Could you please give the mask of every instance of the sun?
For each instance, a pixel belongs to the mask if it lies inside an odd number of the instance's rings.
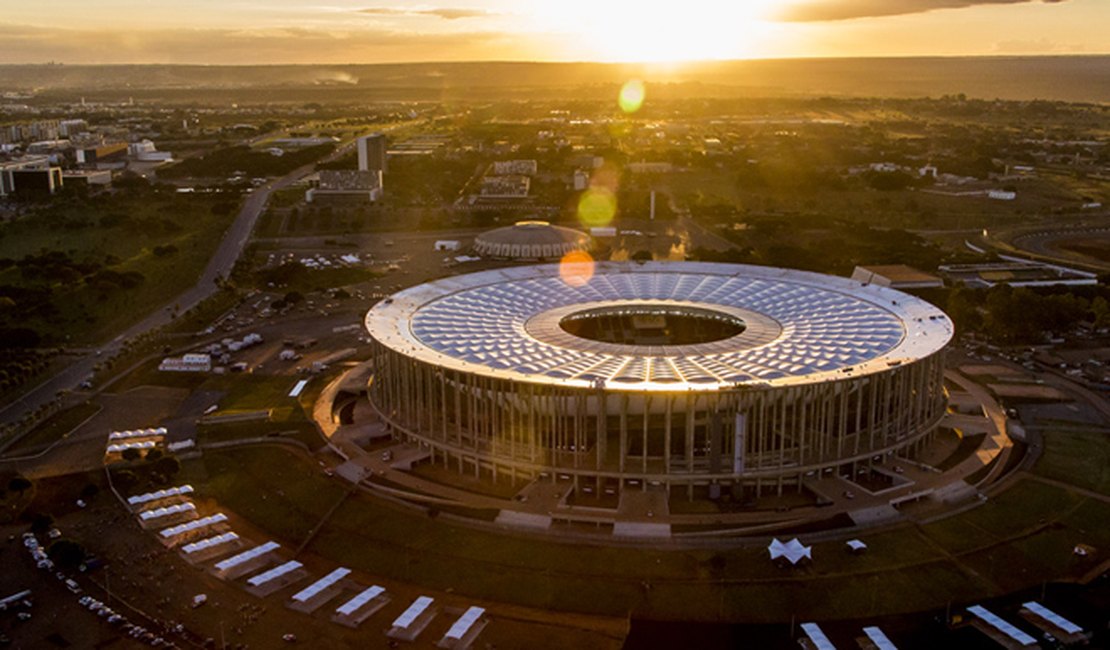
[[[775,30],[775,24],[766,19],[779,2],[775,0],[737,0],[730,2],[691,0],[675,3],[634,2],[627,0],[565,0],[559,3],[539,3],[535,10],[536,27],[546,31],[567,33],[575,37],[583,59],[625,62],[654,62],[741,58],[760,55]]]

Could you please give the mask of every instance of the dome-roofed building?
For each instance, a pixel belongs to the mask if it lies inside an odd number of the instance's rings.
[[[533,220],[519,221],[511,226],[494,229],[478,236],[473,244],[475,252],[484,257],[514,260],[558,260],[568,253],[575,251],[588,251],[594,246],[590,236],[574,229],[553,225],[545,221]]]

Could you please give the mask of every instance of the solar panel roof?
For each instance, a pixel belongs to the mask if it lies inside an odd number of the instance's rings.
[[[598,262],[588,282],[565,282],[557,265],[517,267],[451,277],[405,290],[372,308],[365,319],[369,333],[379,343],[407,355],[448,368],[495,377],[549,384],[591,387],[602,381],[614,388],[641,390],[714,390],[739,384],[788,385],[868,374],[940,351],[953,335],[952,323],[940,310],[925,301],[891,289],[826,275],[759,266],[682,262],[617,263]],[[710,343],[678,346],[624,346],[578,338],[557,326],[566,315],[601,306],[647,305],[715,311],[743,321],[748,328],[736,336]]]

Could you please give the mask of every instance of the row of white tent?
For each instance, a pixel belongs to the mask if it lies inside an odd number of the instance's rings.
[[[1078,625],[1034,600],[1023,603],[1020,613],[1030,624],[1060,640],[1071,642],[1089,642],[1089,635]],[[1001,645],[1008,647],[1029,648],[1039,648],[1036,638],[982,606],[976,605],[966,609],[979,623],[978,628]]]
[[[1001,645],[1008,648],[1035,648],[1039,647],[1034,637],[982,606],[976,605],[967,608],[968,613],[981,624],[979,628]],[[1086,634],[1080,626],[1035,601],[1030,601],[1022,604],[1022,613],[1030,622],[1046,632],[1058,637],[1069,637],[1074,638]],[[836,650],[836,647],[816,622],[808,622],[801,625],[804,638],[799,640],[802,647],[808,650]],[[875,650],[897,650],[897,646],[891,641],[881,629],[875,626],[869,626],[862,630],[870,644]]]
[[[109,432],[105,450],[105,462],[118,460],[117,455],[122,455],[127,449],[134,449],[141,452],[148,451],[162,445],[169,431],[164,427],[114,431]]]
[[[155,428],[150,428],[133,430],[113,431],[109,433],[109,441],[126,440],[142,438],[163,437],[168,434],[168,430],[164,427],[159,427]]]
[[[345,591],[357,592],[334,609],[331,621],[351,627],[356,627],[391,602],[390,594],[380,585],[361,586],[347,580],[351,573],[350,569],[341,566],[294,593],[286,603],[286,607],[310,614]],[[265,597],[306,578],[302,563],[295,560],[282,561],[276,557],[281,544],[269,541],[225,558],[212,565],[211,572],[222,579],[233,580],[258,570],[244,581],[246,589],[258,597]],[[431,597],[419,596],[394,620],[386,634],[392,638],[413,641],[439,613]],[[468,647],[478,635],[486,623],[485,610],[480,607],[470,607],[457,618],[437,645],[445,648]],[[187,554],[196,549],[214,548],[239,539],[233,532],[185,545],[181,550]]]
[[[810,650],[836,650],[836,646],[831,642],[817,623],[808,622],[801,625],[807,643],[802,645]],[[876,650],[897,650],[897,648],[880,628],[876,626],[863,627],[863,631]]]
[[[198,518],[196,507],[188,498],[194,491],[191,485],[182,485],[130,497],[126,501],[146,529],[154,522],[185,518],[189,520],[160,529],[157,534],[160,541],[170,548],[177,547],[183,558],[195,565],[211,563],[209,571],[221,579],[231,581],[245,577],[244,587],[255,596],[265,597],[308,577],[301,562],[295,560],[281,561],[278,555],[281,545],[271,540],[240,551],[246,545],[237,533],[229,530],[228,517],[222,512]],[[354,628],[392,601],[388,592],[377,584],[366,588],[348,580],[351,570],[341,566],[296,593],[286,602],[287,607],[309,614],[346,591],[354,589],[358,592],[335,608],[332,617],[334,622]],[[387,633],[390,637],[410,641],[416,638],[438,614],[432,597],[420,596],[394,620]],[[460,615],[437,645],[443,648],[468,648],[488,622],[483,607],[470,607]]]

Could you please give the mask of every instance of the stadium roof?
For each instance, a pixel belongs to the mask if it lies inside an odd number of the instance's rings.
[[[952,322],[930,303],[894,290],[827,275],[758,266],[684,262],[596,263],[588,281],[564,281],[558,264],[509,268],[447,278],[408,289],[370,309],[365,321],[369,332],[377,342],[406,355],[446,368],[493,377],[553,385],[663,391],[720,389],[741,385],[793,385],[853,377],[878,372],[928,356],[942,349],[953,336]],[[716,342],[675,346],[620,345],[581,338],[563,330],[558,323],[568,315],[600,307],[645,307],[714,312],[743,321],[747,328],[739,334]]]

